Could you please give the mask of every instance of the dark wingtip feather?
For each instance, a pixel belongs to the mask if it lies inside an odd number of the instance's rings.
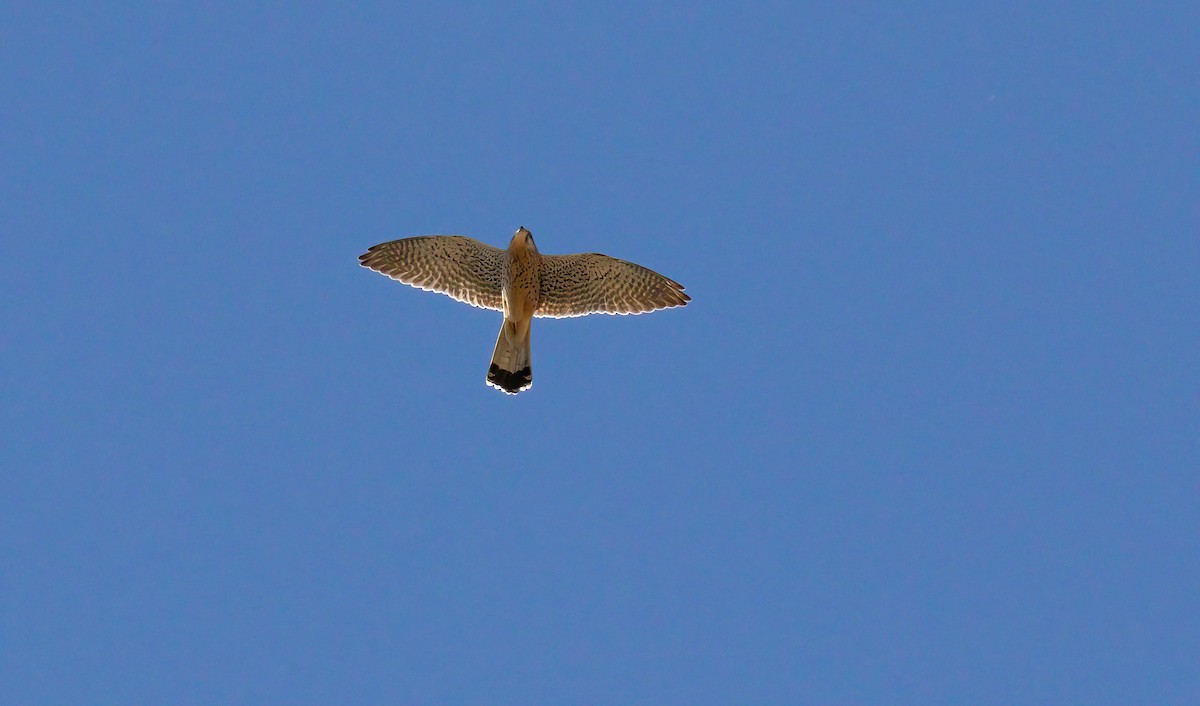
[[[370,263],[377,260],[379,255],[381,254],[381,250],[391,243],[382,243],[371,246],[365,253],[358,256],[358,259],[361,265],[365,267],[371,267],[374,269]]]

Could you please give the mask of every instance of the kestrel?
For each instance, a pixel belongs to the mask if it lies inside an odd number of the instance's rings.
[[[501,311],[505,316],[486,377],[487,384],[512,395],[531,388],[530,326],[533,317],[564,318],[596,313],[615,314],[635,314],[684,305],[690,300],[681,284],[641,266],[597,253],[565,255],[540,255],[529,230],[519,227],[505,251],[464,236],[444,235],[412,237],[375,245],[358,258],[361,265],[422,290],[439,292],[477,307]]]

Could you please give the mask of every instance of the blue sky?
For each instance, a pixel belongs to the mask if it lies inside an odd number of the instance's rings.
[[[0,702],[16,704],[220,703],[769,704],[1194,704],[1200,691],[1200,374],[1198,13],[1193,5],[1046,3],[437,5],[274,3],[16,3],[0,7],[0,384]],[[687,285],[690,306],[646,316],[535,321],[533,391],[511,399],[483,385],[500,316],[389,281],[358,266],[356,256],[374,243],[422,233],[463,233],[502,246],[519,225],[531,228],[543,253],[598,251],[644,264]]]

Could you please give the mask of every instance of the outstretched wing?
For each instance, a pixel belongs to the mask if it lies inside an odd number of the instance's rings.
[[[501,280],[504,251],[464,236],[452,235],[436,235],[407,238],[376,245],[359,257],[360,264],[399,281],[424,290],[440,292],[460,301],[482,308],[502,310]]]
[[[664,308],[686,305],[690,297],[682,291],[684,287],[670,279],[639,265],[596,253],[555,256],[543,256],[540,277],[540,300],[534,316],[543,317],[575,317],[594,313],[617,314],[637,314]]]

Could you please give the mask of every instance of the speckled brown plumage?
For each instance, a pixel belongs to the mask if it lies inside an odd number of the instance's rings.
[[[532,385],[529,344],[532,317],[573,317],[596,313],[633,314],[686,305],[690,298],[681,284],[639,265],[596,253],[554,256],[541,256],[528,229],[520,228],[505,251],[464,236],[452,235],[410,237],[374,246],[359,258],[362,265],[400,281],[425,290],[440,292],[475,306],[503,311],[505,316],[487,376],[488,384],[513,395]]]
[[[360,264],[406,284],[422,289],[446,294],[457,300],[482,308],[502,310],[501,274],[506,260],[506,252],[465,236],[451,235],[413,237],[375,245],[359,257]]]
[[[671,279],[639,265],[596,253],[543,257],[541,271],[541,295],[535,317],[573,317],[596,313],[611,314],[639,314],[660,309],[686,305],[691,298],[683,292],[684,287]]]

